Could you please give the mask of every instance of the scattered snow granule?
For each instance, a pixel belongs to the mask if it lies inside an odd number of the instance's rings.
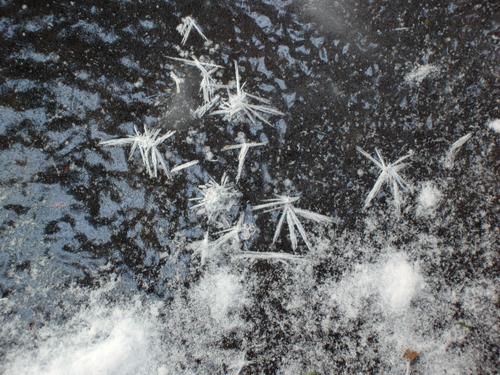
[[[418,66],[410,72],[406,74],[405,79],[406,83],[413,83],[420,84],[425,78],[438,72],[439,72],[439,68],[433,65],[427,64],[423,65]]]
[[[431,182],[425,182],[422,186],[422,188],[418,197],[418,203],[416,211],[417,215],[419,216],[427,214],[432,214],[439,204],[442,197],[440,190]]]
[[[492,119],[494,120],[490,120],[487,124],[488,128],[489,128],[495,132],[496,133],[500,133],[500,119]]]
[[[381,301],[384,311],[388,311],[396,313],[402,312],[407,309],[412,299],[423,286],[423,278],[418,272],[405,258],[402,254],[395,254],[383,265],[380,271],[379,293],[381,297]]]

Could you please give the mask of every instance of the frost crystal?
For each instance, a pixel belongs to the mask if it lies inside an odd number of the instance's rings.
[[[410,157],[411,153],[398,159],[395,163],[386,164],[381,154],[378,149],[375,149],[378,159],[378,160],[373,157],[359,147],[357,147],[358,152],[359,152],[375,164],[379,168],[381,172],[372,189],[365,200],[364,208],[368,207],[373,199],[378,193],[385,182],[390,185],[396,209],[399,213],[402,201],[400,189],[404,190],[408,188],[407,184],[399,174],[399,173],[407,165],[401,162]]]
[[[208,42],[208,38],[205,36],[195,20],[195,19],[190,16],[186,16],[181,19],[181,24],[178,25],[176,29],[183,37],[181,44],[184,46],[193,28],[197,31],[200,36]]]
[[[288,225],[293,251],[297,248],[298,242],[295,228],[296,228],[307,246],[311,250],[312,246],[308,239],[304,228],[297,217],[300,216],[306,219],[319,223],[331,223],[333,222],[331,218],[314,212],[294,207],[293,203],[297,202],[300,198],[299,196],[291,197],[276,194],[277,198],[275,198],[264,200],[265,203],[255,206],[253,210],[257,210],[266,209],[265,213],[276,210],[282,210],[282,212],[275,231],[273,239],[273,244],[275,243],[281,231],[285,218]]]
[[[243,90],[245,83],[241,86],[237,61],[235,61],[236,89],[236,93],[231,93],[228,88],[228,100],[222,102],[218,110],[211,113],[213,115],[222,115],[230,120],[237,116],[241,115],[246,116],[254,125],[256,118],[269,125],[272,124],[264,118],[261,114],[278,115],[284,115],[283,113],[273,107],[269,106],[270,102],[269,100],[250,94]],[[248,99],[253,99],[264,104],[251,104]]]
[[[292,254],[287,253],[269,252],[245,251],[240,253],[239,253],[234,256],[236,258],[252,259],[267,260],[275,260],[283,262],[286,261],[303,261],[307,259],[302,256],[299,256]]]
[[[182,62],[189,65],[194,66],[199,70],[202,76],[202,79],[200,83],[200,91],[202,91],[205,106],[206,105],[211,104],[205,111],[205,112],[212,108],[217,103],[218,99],[215,101],[215,90],[219,88],[224,87],[217,84],[215,80],[212,76],[218,69],[223,67],[218,65],[209,63],[203,63],[193,56],[191,60],[179,58],[169,57],[171,59]],[[209,70],[206,68],[212,68]]]
[[[174,80],[176,87],[176,93],[179,94],[180,92],[180,84],[185,80],[183,79],[178,77],[174,72],[170,72],[170,77]]]
[[[261,142],[263,143],[245,143],[225,146],[222,150],[223,151],[236,149],[240,148],[241,149],[238,157],[239,162],[238,165],[238,170],[236,180],[237,183],[240,179],[244,163],[246,156],[250,147],[255,147],[262,146],[268,144],[265,142]]]
[[[167,139],[176,133],[173,131],[168,131],[165,135],[159,136],[161,129],[157,129],[152,132],[151,133],[145,124],[144,127],[144,133],[140,133],[134,125],[134,128],[136,135],[130,135],[126,138],[114,139],[115,140],[102,141],[98,144],[106,146],[122,146],[132,144],[132,146],[129,157],[129,161],[131,159],[136,149],[139,149],[143,162],[150,177],[157,177],[158,166],[162,168],[167,176],[170,175],[164,159],[157,147]]]
[[[426,65],[422,65],[418,66],[413,70],[407,74],[406,73],[405,80],[409,83],[414,83],[419,84],[427,77],[431,75],[435,74],[439,72],[439,68],[433,65],[429,64],[424,64]]]
[[[453,167],[456,156],[464,144],[472,137],[472,133],[468,133],[460,138],[455,142],[451,145],[446,155],[444,163],[445,168],[450,169]]]
[[[188,248],[194,252],[195,254],[199,255],[201,260],[201,264],[203,265],[207,262],[205,261],[212,256],[212,251],[211,251],[213,248],[210,243],[209,238],[209,234],[207,231],[204,236],[203,240],[200,241],[196,241],[188,245]]]
[[[198,164],[199,162],[198,160],[194,160],[175,166],[176,167],[172,168],[171,173],[174,173],[184,169],[186,169]]]
[[[192,111],[191,111],[194,118],[201,118],[208,112],[218,103],[220,99],[220,95],[215,95],[210,101],[197,108],[196,110]]]
[[[220,247],[226,243],[230,242],[238,244],[240,243],[240,240],[247,240],[252,236],[255,231],[251,225],[243,223],[245,218],[244,213],[241,213],[237,223],[233,226],[217,233],[222,235],[215,241],[214,240],[213,246],[216,248]]]
[[[219,183],[212,179],[207,184],[199,186],[202,197],[193,198],[189,200],[200,202],[191,207],[196,210],[198,215],[206,215],[209,222],[216,221],[226,227],[229,225],[226,215],[230,211],[232,207],[236,205],[241,194],[234,189],[233,183],[230,183],[228,176],[224,174],[219,185]]]

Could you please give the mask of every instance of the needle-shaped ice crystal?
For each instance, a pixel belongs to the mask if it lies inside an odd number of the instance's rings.
[[[197,160],[193,160],[176,166],[169,172],[173,173],[186,169],[198,164],[200,162]]]
[[[192,112],[193,117],[196,118],[201,118],[214,107],[216,106],[220,99],[220,95],[215,95],[210,101],[202,105]]]
[[[234,255],[233,258],[246,259],[253,259],[266,260],[289,261],[303,261],[308,260],[302,256],[287,253],[271,252],[244,251]]]
[[[216,248],[222,247],[221,246],[229,241],[239,243],[241,238],[240,235],[245,229],[244,218],[244,213],[241,213],[238,220],[236,224],[229,228],[224,230],[217,233],[221,235],[218,239],[213,242],[213,246]]]
[[[193,28],[197,31],[200,36],[207,41],[208,41],[208,39],[203,33],[201,29],[195,20],[195,19],[190,16],[186,16],[181,19],[181,23],[178,25],[176,29],[183,37],[182,41],[181,42],[184,46]]]
[[[225,214],[229,213],[232,207],[238,204],[238,200],[241,194],[234,189],[234,184],[229,182],[228,175],[224,174],[219,184],[213,179],[206,184],[198,187],[202,195],[201,197],[191,198],[191,201],[200,202],[191,207],[191,208],[196,210],[197,214],[207,216],[209,222],[220,221],[225,225],[226,218]]]
[[[194,66],[200,71],[202,78],[200,82],[200,91],[202,91],[204,102],[205,105],[211,103],[212,103],[209,109],[217,103],[214,100],[215,92],[218,88],[225,87],[225,86],[218,85],[212,75],[220,68],[222,68],[221,66],[214,64],[201,62],[200,60],[193,56],[191,60],[179,58],[171,57],[167,57],[173,60],[179,61],[191,66]]]
[[[450,169],[453,167],[456,156],[465,143],[472,137],[472,133],[468,133],[460,138],[450,146],[445,158],[444,163],[445,168]]]
[[[286,219],[290,235],[291,242],[293,251],[297,248],[298,242],[297,235],[295,229],[297,229],[300,235],[309,249],[311,250],[312,246],[308,239],[306,232],[298,217],[300,216],[303,218],[319,223],[332,223],[333,221],[330,217],[307,210],[301,209],[294,206],[293,203],[297,202],[300,198],[299,196],[294,197],[290,197],[282,195],[276,195],[276,198],[264,200],[265,203],[258,205],[253,208],[254,211],[264,209],[268,212],[276,210],[282,210],[273,238],[273,244],[276,242]]]
[[[180,87],[181,83],[185,80],[183,78],[179,78],[174,72],[170,72],[170,77],[173,79],[176,86],[176,93],[179,94],[180,92]]]
[[[236,180],[237,183],[240,179],[245,159],[249,149],[252,147],[256,147],[265,145],[268,143],[264,142],[259,143],[255,143],[249,142],[251,143],[244,143],[233,145],[228,145],[223,148],[222,151],[237,149],[238,149],[239,147],[240,151],[238,158],[239,161],[238,166],[238,170]]]
[[[161,167],[166,175],[169,176],[170,174],[163,157],[157,148],[161,144],[170,137],[175,134],[175,131],[169,131],[163,135],[160,136],[161,129],[156,129],[151,132],[145,124],[144,126],[144,132],[140,133],[134,125],[135,135],[130,135],[126,138],[122,138],[105,141],[102,141],[98,144],[106,146],[122,146],[132,144],[129,159],[131,159],[136,149],[138,149],[141,155],[143,162],[150,177],[158,177],[158,167]]]
[[[373,157],[359,147],[357,147],[357,151],[359,152],[377,166],[380,170],[380,174],[370,192],[365,200],[364,208],[368,207],[373,199],[378,193],[384,184],[385,182],[390,186],[397,212],[399,213],[402,201],[400,189],[405,191],[408,187],[408,185],[400,175],[399,172],[405,168],[407,164],[401,163],[412,155],[410,153],[400,158],[393,163],[388,164],[387,165],[378,149],[375,150],[378,160]]]
[[[237,116],[246,116],[254,125],[257,119],[271,126],[271,123],[262,116],[262,114],[275,115],[284,115],[283,113],[269,105],[270,101],[266,99],[250,94],[244,90],[245,82],[241,86],[237,61],[235,61],[236,91],[234,94],[228,88],[228,99],[222,102],[218,110],[211,113],[213,115],[222,115],[230,120]],[[249,101],[252,99],[263,104],[253,104]]]

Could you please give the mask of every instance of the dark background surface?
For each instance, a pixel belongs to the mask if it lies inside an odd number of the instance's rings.
[[[200,275],[193,269],[191,253],[181,244],[203,238],[204,224],[189,208],[189,198],[197,197],[197,186],[226,172],[236,175],[237,153],[219,151],[225,144],[233,144],[239,131],[252,141],[269,141],[268,147],[250,150],[240,184],[242,209],[276,193],[302,194],[301,206],[335,218],[334,232],[326,235],[329,240],[346,233],[373,244],[373,255],[351,253],[334,267],[329,260],[316,265],[317,282],[342,273],[338,265],[373,259],[382,247],[367,229],[366,215],[377,218],[378,234],[387,233],[391,243],[404,249],[423,235],[433,235],[441,248],[470,246],[476,250],[435,255],[426,272],[455,287],[467,280],[498,277],[498,263],[490,260],[497,244],[498,136],[485,126],[490,119],[498,117],[498,76],[499,6],[493,1],[188,1],[0,1],[0,296],[18,301],[9,314],[19,315],[28,325],[52,315],[34,302],[40,279],[33,270],[43,269],[43,284],[55,286],[45,297],[70,284],[95,285],[111,274],[130,280],[129,286],[168,301],[179,283],[191,283]],[[194,121],[185,114],[199,103],[194,70],[168,60],[165,56],[179,56],[180,35],[174,30],[181,17],[190,14],[196,18],[213,44],[209,49],[193,31],[184,49],[205,56],[225,67],[222,81],[233,80],[232,60],[238,61],[242,78],[251,92],[271,100],[286,116],[270,118],[273,126],[229,123],[216,116]],[[100,140],[126,136],[143,123],[179,131],[167,145],[169,166],[196,158],[201,165],[172,178],[149,179],[137,156],[128,162],[128,150],[98,146]],[[414,187],[399,218],[395,215],[385,194],[380,194],[367,214],[361,206],[376,177],[376,171],[355,149],[356,145],[372,153],[376,146],[390,162],[413,150],[414,154],[404,174]],[[416,218],[414,202],[421,182],[432,180],[440,185],[444,201],[433,219]],[[268,215],[256,218],[260,231],[251,244],[253,251],[269,251],[275,227]],[[451,143],[471,131],[473,136],[460,152],[454,169],[444,170],[441,161]],[[252,271],[270,276],[256,295],[261,304],[270,303],[265,290],[273,286],[281,267],[255,263]],[[267,352],[294,338],[271,334],[273,325],[257,313],[247,317],[268,333]],[[405,76],[421,64],[432,64],[440,70],[419,84],[406,82]],[[275,372],[277,362],[255,350],[248,355],[258,359],[247,373]],[[495,367],[496,343],[487,340],[483,350],[484,374]],[[186,76],[186,90],[178,97],[169,74],[172,70]],[[273,250],[290,252],[287,236],[283,234]],[[429,255],[412,253],[412,257],[423,260]],[[367,364],[377,374],[377,361]],[[5,339],[2,351],[13,344]],[[332,368],[342,369],[347,364],[337,363]],[[207,161],[207,150],[216,156]]]

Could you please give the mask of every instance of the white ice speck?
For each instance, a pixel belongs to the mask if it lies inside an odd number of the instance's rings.
[[[490,120],[487,124],[487,127],[496,133],[500,133],[500,119],[492,119],[494,120]]]
[[[428,181],[423,184],[420,192],[418,198],[418,203],[416,211],[417,215],[420,216],[426,215],[434,213],[435,210],[441,201],[442,195],[440,191],[432,182]]]
[[[426,78],[439,72],[439,68],[436,66],[429,64],[424,64],[426,65],[422,65],[418,66],[410,72],[406,74],[405,79],[406,83],[414,83],[419,84]]]

